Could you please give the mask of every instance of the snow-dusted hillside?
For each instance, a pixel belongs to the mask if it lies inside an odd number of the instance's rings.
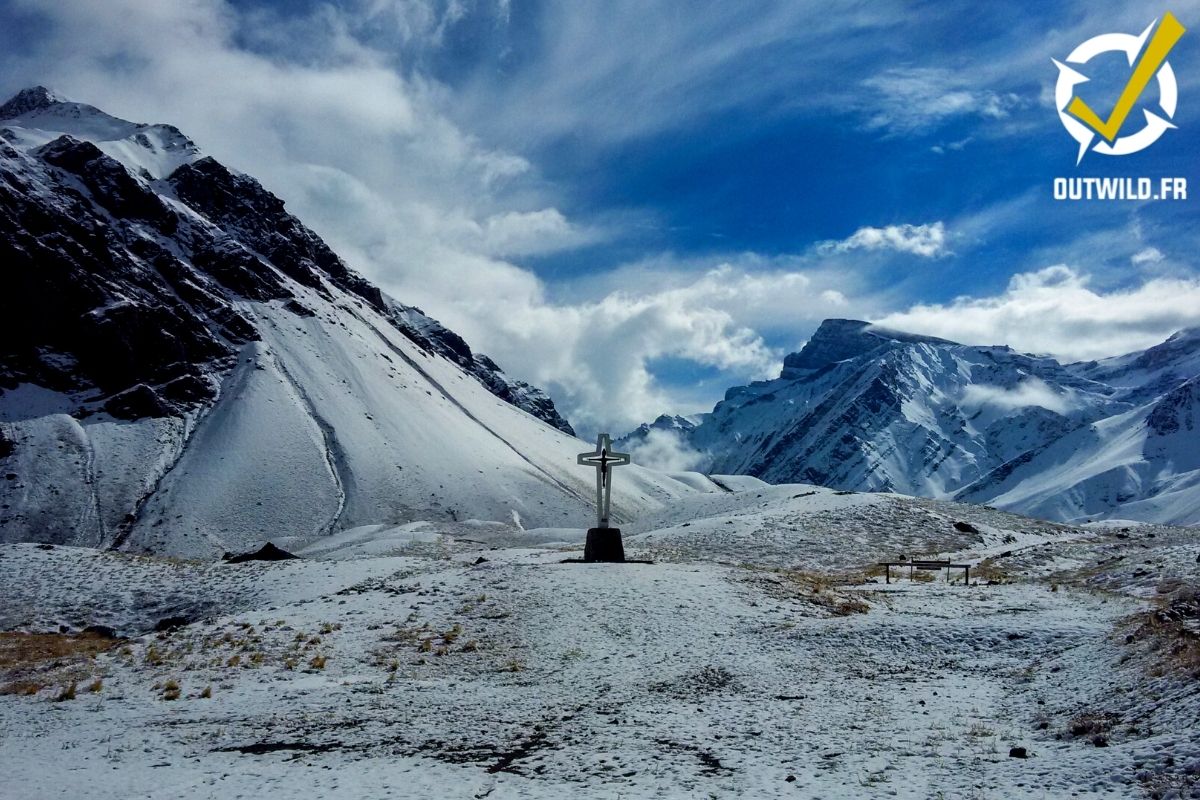
[[[1054,519],[1115,518],[1187,525],[1200,525],[1200,377],[1191,379],[1144,406],[1080,427],[1054,442],[1017,458],[959,492],[958,499],[1020,509],[1025,513]]]
[[[687,496],[639,519],[626,540],[631,553],[654,563],[575,564],[583,531],[504,532],[490,525],[468,535],[437,523],[363,528],[322,539],[293,562],[230,564],[145,558],[87,548],[0,545],[0,754],[0,784],[31,800],[85,794],[96,799],[199,797],[660,798],[1189,797],[1200,788],[1200,687],[1195,680],[1198,548],[1191,531],[1164,527],[1079,529],[971,506],[888,495],[858,495],[799,484]],[[972,585],[899,569],[887,585],[871,562],[903,555],[942,556],[972,566]],[[87,625],[107,625],[121,639],[77,635]]]
[[[787,358],[780,378],[734,388],[694,430],[676,429],[671,434],[698,453],[696,468],[714,472],[750,474],[771,482],[805,481],[835,488],[960,498],[1063,521],[1111,517],[1184,524],[1200,522],[1200,477],[1192,454],[1200,451],[1200,439],[1189,415],[1190,380],[1200,374],[1200,331],[1185,331],[1147,351],[1098,362],[1064,365],[1048,357],[1023,354],[1003,346],[971,346],[884,329],[857,320],[826,320],[801,351]]]
[[[0,540],[66,543],[205,557],[277,537],[311,538],[355,526],[429,520],[467,525],[473,520],[499,521],[513,527],[586,526],[591,519],[593,477],[573,461],[583,447],[544,393],[505,376],[496,365],[422,312],[391,300],[353,271],[253,178],[225,169],[170,126],[132,124],[38,88],[23,92],[0,108],[0,314],[5,328],[0,377]],[[714,484],[698,479],[682,482],[634,466],[621,472],[615,519]]]

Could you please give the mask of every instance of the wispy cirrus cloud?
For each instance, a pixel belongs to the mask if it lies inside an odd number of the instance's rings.
[[[1016,93],[980,87],[976,76],[935,67],[893,67],[863,80],[861,85],[870,91],[862,100],[860,108],[865,117],[864,127],[871,130],[881,130],[892,135],[899,135],[925,132],[951,119],[972,117],[987,120],[1004,119],[1029,102]]]

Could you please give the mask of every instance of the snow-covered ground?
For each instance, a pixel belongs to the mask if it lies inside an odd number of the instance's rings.
[[[795,485],[689,497],[625,527],[627,551],[655,563],[575,564],[582,530],[517,530],[492,524],[364,526],[306,547],[303,560],[235,565],[163,560],[88,549],[26,544],[0,546],[0,630],[47,631],[102,623],[131,638],[91,662],[47,664],[0,676],[46,684],[36,694],[0,696],[0,795],[25,798],[252,797],[1030,797],[1190,796],[1200,768],[1200,696],[1195,679],[1130,618],[1200,582],[1194,531],[1159,527],[1069,528],[975,507],[883,495],[854,495]],[[974,563],[985,580],[972,584],[900,580],[888,586],[864,568],[879,558],[938,553]],[[195,620],[169,633],[150,632],[167,615]],[[71,676],[78,683],[75,700],[53,702]]]

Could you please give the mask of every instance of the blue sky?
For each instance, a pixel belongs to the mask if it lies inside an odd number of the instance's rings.
[[[336,3],[113,0],[111,4],[2,0],[0,15],[0,86],[6,93],[36,81],[129,119],[175,122],[215,156],[258,177],[355,266],[395,295],[444,320],[515,374],[546,386],[581,429],[623,428],[663,411],[693,412],[710,407],[728,385],[769,376],[825,316],[861,317],[970,342],[997,342],[1072,358],[1096,357],[1146,346],[1200,319],[1197,202],[1062,204],[1049,196],[1055,176],[1182,176],[1200,191],[1196,168],[1200,105],[1200,1],[1161,6],[1140,3],[798,2],[712,3],[357,0]],[[1053,64],[1086,38],[1112,32],[1137,34],[1168,9],[1192,27],[1169,57],[1181,84],[1176,126],[1147,151],[1118,159],[1090,153],[1076,168],[1076,146],[1055,114]],[[1118,55],[1090,63],[1083,98],[1106,112],[1129,72]],[[1157,106],[1153,84],[1141,104]]]

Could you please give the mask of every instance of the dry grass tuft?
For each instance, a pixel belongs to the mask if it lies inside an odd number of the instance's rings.
[[[1068,723],[1067,732],[1073,737],[1086,737],[1098,746],[1106,746],[1108,742],[1108,733],[1119,720],[1118,715],[1108,712],[1085,711],[1074,716]]]
[[[1009,583],[1013,580],[1013,576],[1009,571],[998,565],[994,558],[985,558],[979,562],[976,566],[971,569],[971,575],[978,580],[996,583]]]
[[[94,634],[77,634],[0,632],[0,695],[33,695],[48,685],[72,683],[87,679],[94,671],[93,661],[97,655],[122,644],[121,640],[116,640]]]
[[[837,575],[800,570],[781,570],[777,572],[793,590],[797,590],[805,599],[837,616],[844,616],[869,612],[870,605],[855,594],[838,589],[842,585],[862,583],[862,575]]]
[[[12,632],[0,633],[0,670],[16,669],[38,665],[49,661],[90,659],[122,642],[92,634],[43,634]]]
[[[1125,638],[1128,643],[1141,643],[1152,654],[1151,673],[1156,676],[1174,672],[1200,679],[1200,588],[1185,586],[1166,597],[1156,598],[1154,608],[1135,615],[1126,621],[1134,630]]]
[[[322,670],[326,667],[327,656],[323,655],[316,655],[310,660],[309,665],[312,669]]]

